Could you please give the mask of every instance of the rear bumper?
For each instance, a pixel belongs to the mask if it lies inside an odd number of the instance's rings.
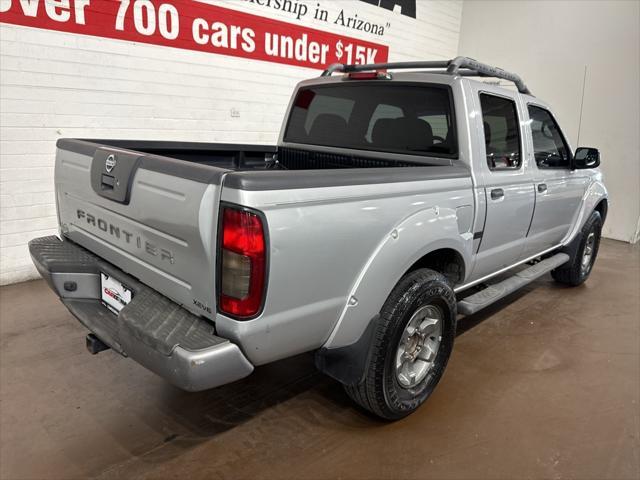
[[[189,391],[199,391],[229,383],[247,376],[253,371],[253,366],[246,358],[238,347],[227,339],[216,336],[213,325],[207,321],[192,314],[156,291],[141,283],[88,251],[68,240],[61,241],[56,235],[32,240],[28,245],[32,259],[39,272],[73,315],[103,342],[121,354],[130,357],[176,386]],[[133,299],[116,316],[101,303],[100,271],[110,275],[127,285],[133,292]]]

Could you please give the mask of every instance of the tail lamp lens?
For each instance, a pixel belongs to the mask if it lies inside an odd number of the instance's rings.
[[[221,277],[220,282],[221,288],[219,306],[221,311],[236,317],[250,317],[258,313],[263,300],[265,281],[266,254],[264,228],[260,217],[252,212],[226,207],[223,210],[221,253]]]

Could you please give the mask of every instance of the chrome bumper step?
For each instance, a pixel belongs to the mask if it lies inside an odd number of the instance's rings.
[[[87,340],[87,347],[92,354],[109,347],[121,355],[129,357],[184,390],[197,391],[208,389],[243,378],[253,372],[253,366],[246,358],[238,346],[227,339],[217,336],[213,323],[193,314],[163,295],[138,281],[85,249],[68,240],[60,240],[56,235],[32,240],[29,244],[30,254],[37,269],[68,309],[91,333]],[[132,300],[116,315],[101,303],[100,272],[104,272],[126,283],[134,293]]]

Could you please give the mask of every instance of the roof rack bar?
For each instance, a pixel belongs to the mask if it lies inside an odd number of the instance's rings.
[[[475,71],[485,76],[503,79],[513,82],[516,86],[519,92],[525,94],[531,94],[528,88],[523,81],[520,76],[497,67],[482,63],[468,57],[459,56],[452,60],[451,61],[447,70],[452,74],[457,74],[459,69],[463,68]]]
[[[385,69],[408,69],[431,68],[447,68],[450,62],[448,61],[416,61],[414,62],[404,62],[382,63],[372,64],[352,65],[335,63],[337,64],[332,64],[323,72],[321,76],[330,76],[336,72],[340,72],[347,73],[363,71]]]
[[[460,56],[451,60],[435,61],[400,62],[354,65],[348,65],[336,63],[329,66],[320,76],[330,76],[334,73],[339,72],[347,73],[372,70],[395,69],[447,69],[436,73],[447,73],[453,75],[491,77],[498,78],[510,81],[514,83],[520,93],[527,94],[532,94],[523,81],[518,75],[490,65],[482,63],[470,58]]]

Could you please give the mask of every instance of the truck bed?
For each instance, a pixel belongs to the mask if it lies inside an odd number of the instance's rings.
[[[410,159],[405,156],[388,154],[383,155],[373,152],[348,153],[344,148],[339,153],[326,148],[279,148],[273,145],[235,144],[191,142],[128,140],[60,139],[57,146],[62,149],[92,156],[98,148],[111,147],[160,157],[180,160],[201,165],[217,167],[234,171],[264,170],[268,169],[285,170],[315,170],[412,167],[446,165],[452,164],[450,160],[420,158]]]
[[[62,139],[58,141],[55,177],[60,230],[63,235],[194,313],[214,320],[216,312],[216,260],[218,216],[222,201],[247,205],[242,193],[268,191],[272,204],[288,204],[293,209],[297,198],[304,203],[306,199],[334,201],[337,192],[328,187],[357,187],[344,192],[349,196],[363,194],[363,188],[379,191],[379,185],[401,184],[429,180],[461,180],[460,186],[466,185],[470,177],[468,169],[460,165],[427,165],[372,156],[360,157],[346,153],[329,153],[316,150],[289,147],[277,149],[273,146],[152,141]],[[270,206],[260,203],[247,206],[268,211]],[[107,168],[109,162],[116,162],[111,171]],[[278,163],[272,157],[279,154]]]

